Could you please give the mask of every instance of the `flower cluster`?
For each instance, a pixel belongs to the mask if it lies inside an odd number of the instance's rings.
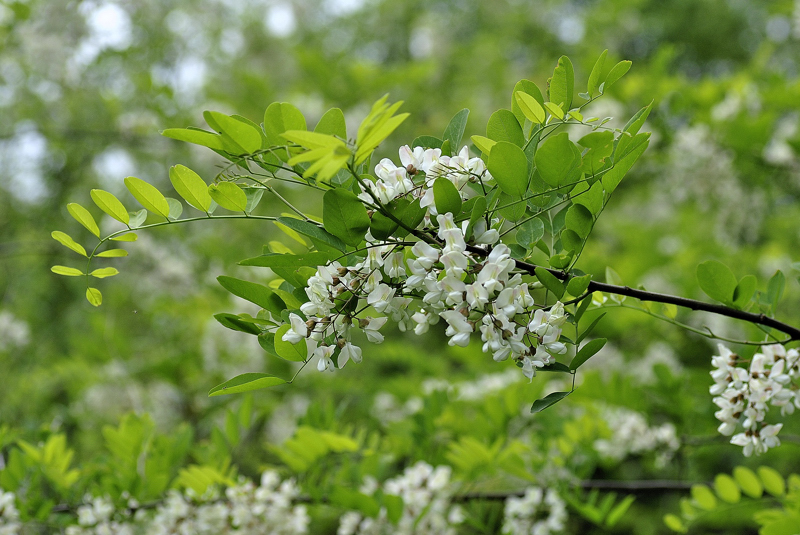
[[[559,341],[562,326],[567,318],[562,304],[558,303],[549,310],[535,309],[529,286],[515,270],[516,265],[508,246],[500,243],[498,230],[491,227],[498,221],[483,219],[470,226],[468,221],[458,224],[452,212],[437,214],[433,193],[433,183],[443,177],[453,183],[464,200],[475,194],[475,184],[490,180],[482,160],[470,157],[466,146],[454,157],[443,156],[440,149],[404,148],[400,150],[401,168],[384,158],[376,167],[377,181],[366,183],[370,191],[362,191],[361,198],[367,205],[377,199],[383,205],[401,196],[418,198],[427,211],[420,227],[435,226],[438,240],[431,237],[412,242],[393,239],[377,240],[368,232],[365,258],[349,267],[336,262],[319,267],[305,289],[309,301],[300,307],[301,314],[289,314],[290,329],[281,339],[294,344],[307,340],[308,354],[317,357],[317,368],[322,371],[343,367],[350,360],[361,362],[363,350],[352,342],[351,334],[354,328],[360,329],[370,342],[379,343],[384,339],[378,331],[390,318],[404,331],[413,329],[416,334],[421,334],[444,318],[450,345],[467,346],[473,333],[480,333],[484,352],[490,353],[495,361],[513,359],[527,377],[532,378],[536,369],[554,361],[552,355],[566,353],[567,347]],[[384,316],[357,319],[356,315],[367,307]],[[468,243],[482,251],[469,250]]]
[[[396,478],[387,480],[383,486],[383,493],[400,497],[403,501],[403,511],[396,526],[389,521],[386,509],[382,508],[377,518],[364,517],[358,512],[348,512],[341,517],[337,535],[379,535],[384,533],[426,535],[453,535],[457,532],[456,528],[464,521],[464,516],[459,506],[451,504],[455,485],[450,482],[451,468],[446,466],[433,467],[424,462],[419,462],[405,470],[403,474]],[[360,490],[363,494],[373,495],[379,488],[377,482],[368,478]]]
[[[565,503],[553,489],[544,490],[538,487],[529,487],[522,498],[510,497],[506,500],[502,533],[506,535],[548,535],[560,532],[564,529],[567,516]]]
[[[0,488],[0,535],[17,535],[21,533],[22,527],[19,521],[19,513],[16,508],[14,492],[5,492]]]
[[[620,407],[604,410],[602,416],[611,432],[610,438],[596,440],[594,444],[595,449],[601,457],[618,462],[631,455],[640,455],[651,452],[656,454],[655,463],[657,467],[664,468],[672,458],[680,445],[674,425],[667,423],[657,426],[649,426],[645,418],[641,413]]]
[[[714,415],[722,422],[717,431],[726,436],[732,436],[731,443],[743,447],[744,456],[765,453],[769,448],[778,446],[780,442],[777,436],[782,427],[781,423],[769,425],[763,423],[770,406],[780,407],[782,416],[792,414],[796,407],[800,408],[800,397],[794,381],[800,374],[800,352],[796,349],[788,349],[778,344],[765,346],[749,360],[749,368],[740,366],[747,362],[719,343],[719,354],[711,358],[714,369],[710,374],[716,383],[710,388],[714,403],[720,408]],[[745,431],[733,435],[740,422]]]
[[[262,475],[259,487],[250,481],[241,481],[238,485],[225,489],[225,500],[212,492],[199,501],[191,493],[183,494],[174,490],[169,492],[165,500],[152,512],[138,506],[135,501],[129,499],[128,508],[118,511],[109,499],[101,497],[90,498],[85,505],[78,508],[78,525],[69,526],[66,530],[66,535],[93,535],[146,533],[157,535],[209,535],[234,531],[240,534],[301,535],[308,532],[309,518],[304,505],[293,505],[300,493],[293,480],[282,480],[275,471],[266,471]],[[0,512],[4,502],[0,496]],[[4,533],[0,522],[0,533]]]

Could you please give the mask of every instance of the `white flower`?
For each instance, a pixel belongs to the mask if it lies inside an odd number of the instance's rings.
[[[377,331],[389,320],[385,317],[376,318],[370,317],[361,321],[361,327],[364,333],[370,342],[378,344],[383,342],[384,338],[382,334]]]
[[[282,336],[282,340],[293,344],[297,344],[300,341],[308,337],[308,328],[306,324],[298,315],[291,313],[289,317],[291,328]]]
[[[335,367],[331,357],[334,352],[335,348],[331,346],[320,345],[314,350],[313,354],[319,358],[317,365],[317,369],[321,372],[328,371],[334,371]]]
[[[359,363],[362,361],[362,352],[361,348],[346,341],[340,352],[339,365],[340,368],[343,368],[348,361],[352,359],[354,362]]]
[[[453,310],[446,310],[439,315],[449,324],[445,334],[451,338],[448,344],[452,346],[457,345],[465,348],[469,343],[470,335],[473,331],[473,327],[460,312]]]

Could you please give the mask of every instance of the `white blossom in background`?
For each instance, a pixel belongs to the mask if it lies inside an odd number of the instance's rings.
[[[562,532],[565,526],[567,515],[565,503],[553,489],[544,489],[537,487],[529,487],[522,498],[510,496],[506,501],[502,531],[503,535],[548,535]]]
[[[726,436],[732,436],[731,443],[743,447],[744,456],[759,455],[781,444],[777,436],[783,424],[766,424],[765,419],[770,407],[780,407],[781,416],[791,415],[800,405],[800,400],[794,382],[800,375],[800,352],[796,349],[786,349],[783,345],[776,344],[762,347],[749,361],[749,368],[740,365],[748,363],[719,343],[719,355],[712,356],[712,364],[715,369],[710,373],[715,383],[710,389],[714,403],[720,408],[714,415],[721,423],[717,431]],[[740,424],[744,431],[735,434]]]
[[[30,329],[28,325],[25,321],[19,319],[9,311],[4,310],[0,312],[0,352],[4,352],[16,348],[21,348],[28,344],[30,340]]]
[[[78,525],[69,526],[66,530],[66,535],[131,535],[143,533],[150,535],[217,535],[221,533],[236,533],[242,535],[303,535],[308,533],[309,518],[305,506],[295,504],[300,492],[293,479],[282,480],[275,471],[265,471],[258,486],[251,481],[241,480],[238,485],[225,489],[224,500],[214,489],[199,498],[190,491],[183,493],[173,490],[169,491],[164,501],[152,512],[146,509],[137,509],[138,504],[131,500],[127,509],[116,510],[109,499],[101,497],[88,498],[86,504],[78,508]],[[3,521],[0,515],[0,534],[5,535]],[[0,492],[0,512],[3,512],[3,496]],[[17,533],[9,530],[8,535]]]
[[[11,492],[5,492],[0,487],[0,535],[21,535],[22,526],[19,520],[19,513],[16,507],[15,498],[15,494]]]
[[[668,464],[680,446],[675,427],[671,424],[667,423],[657,426],[649,426],[645,417],[641,413],[621,407],[603,409],[601,416],[612,433],[610,438],[596,440],[594,444],[595,449],[601,457],[618,462],[632,455],[642,455],[648,453],[656,453],[655,462],[657,467],[662,468]]]
[[[403,512],[396,526],[388,520],[386,508],[382,508],[377,518],[363,517],[359,512],[348,512],[341,517],[337,535],[380,535],[390,533],[394,535],[455,535],[458,531],[458,527],[464,520],[464,515],[460,507],[452,504],[452,497],[457,489],[455,484],[450,481],[451,469],[447,466],[433,467],[424,462],[419,462],[405,470],[403,474],[384,483],[382,489],[385,494],[399,496],[403,501]],[[366,494],[373,494],[379,487],[374,480],[368,479],[360,490]]]

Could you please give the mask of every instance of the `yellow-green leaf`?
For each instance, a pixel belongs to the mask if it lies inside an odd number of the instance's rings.
[[[485,154],[490,154],[491,148],[498,142],[487,137],[476,135],[472,135],[471,139],[475,145],[479,150]]]
[[[104,212],[113,218],[122,223],[127,225],[129,221],[129,217],[127,209],[124,206],[112,193],[99,189],[92,189],[90,194],[95,204]]]
[[[222,182],[218,184],[213,184],[208,187],[208,191],[212,199],[224,208],[233,211],[245,211],[247,203],[247,197],[243,190],[238,186],[231,182]]]
[[[102,295],[100,291],[95,288],[89,287],[86,291],[86,297],[90,304],[96,307],[102,305]]]
[[[128,251],[121,249],[111,249],[104,251],[94,255],[98,257],[111,258],[124,257],[128,256]]]
[[[760,498],[763,493],[763,487],[761,482],[754,472],[749,468],[742,466],[736,466],[733,471],[733,476],[745,494],[753,498]]]
[[[77,203],[68,203],[67,208],[69,214],[93,234],[99,238],[100,232],[98,227],[94,219],[87,209]]]
[[[67,276],[81,276],[86,275],[81,270],[74,268],[59,265],[51,266],[51,271],[56,274]]]
[[[182,165],[177,165],[170,168],[169,174],[170,180],[177,193],[191,206],[199,210],[207,213],[210,208],[212,199],[208,192],[208,187],[202,178],[192,170]]]
[[[84,247],[78,243],[68,235],[66,233],[59,231],[54,231],[50,234],[54,239],[66,247],[74,251],[83,256],[88,256]]]
[[[97,278],[104,278],[114,276],[120,272],[116,268],[110,267],[105,268],[99,268],[92,271],[90,275]]]
[[[282,358],[294,362],[304,362],[308,356],[307,343],[305,339],[300,340],[295,344],[283,340],[283,336],[290,330],[291,326],[287,324],[283,324],[275,334],[274,345],[276,353]]]
[[[169,216],[170,209],[169,204],[163,194],[156,188],[150,184],[136,177],[127,177],[124,180],[126,186],[133,196],[144,208],[165,218]]]
[[[561,107],[554,103],[550,102],[545,102],[544,106],[550,114],[560,120],[563,120],[564,116],[564,112]]]
[[[238,393],[261,389],[286,383],[286,380],[264,373],[245,373],[229,380],[213,388],[209,392],[209,397],[221,395]]]
[[[525,117],[532,122],[538,124],[542,124],[545,120],[546,116],[545,111],[539,103],[533,96],[521,91],[517,91],[514,96],[517,103]]]
[[[133,242],[137,240],[137,236],[136,234],[131,232],[131,233],[122,234],[122,235],[111,238],[111,240],[118,241],[129,242]]]
[[[715,478],[714,483],[714,487],[718,496],[724,501],[730,503],[738,503],[741,498],[741,492],[735,480],[730,476],[726,474],[718,474]]]
[[[716,508],[717,500],[714,494],[707,485],[700,484],[694,484],[691,489],[691,495],[697,505],[703,509],[709,511]]]
[[[774,496],[779,497],[785,493],[785,480],[775,469],[765,466],[761,466],[757,470],[759,476],[763,484],[765,490]]]

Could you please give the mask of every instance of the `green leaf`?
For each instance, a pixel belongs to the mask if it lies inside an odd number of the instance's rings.
[[[528,160],[524,153],[518,146],[506,141],[500,141],[492,147],[487,167],[490,172],[497,182],[501,190],[515,199],[519,199],[524,196],[528,186]]]
[[[289,324],[283,324],[275,334],[274,345],[277,355],[286,360],[294,362],[304,362],[308,356],[307,341],[303,339],[294,344],[283,340],[283,336],[292,328]]]
[[[95,288],[89,287],[86,291],[86,297],[90,304],[96,307],[102,305],[102,296],[101,291]]]
[[[610,510],[603,524],[608,527],[612,527],[619,522],[635,500],[635,496],[629,495],[624,498],[615,506]]]
[[[424,135],[415,138],[412,143],[411,147],[414,148],[418,146],[425,148],[431,148],[433,149],[442,147],[443,140],[439,139],[434,136]]]
[[[578,344],[584,340],[593,330],[606,314],[605,312],[596,317],[584,331],[580,334],[576,340]],[[591,303],[591,299],[586,298],[588,302]]]
[[[627,135],[623,135],[617,140],[614,155],[615,160],[621,158],[631,150],[631,146],[635,140],[640,129],[648,117],[654,103],[652,101],[649,105],[641,109],[635,114],[631,118],[624,126],[623,131]]]
[[[469,110],[465,108],[456,113],[454,117],[450,121],[443,134],[443,140],[449,140],[450,142],[451,148],[454,153],[458,152],[466,125],[469,113]]]
[[[526,203],[521,199],[517,197],[513,197],[502,191],[498,201],[500,215],[509,221],[514,222],[518,221],[525,216],[526,208]]]
[[[124,234],[111,238],[111,240],[116,241],[129,242],[133,242],[137,240],[137,236],[134,232],[131,232]]]
[[[168,218],[171,220],[178,220],[183,211],[183,207],[182,203],[178,200],[173,198],[167,197],[166,199],[169,205],[170,209]]]
[[[544,225],[541,219],[535,218],[529,219],[520,225],[516,233],[516,239],[518,243],[528,249],[534,246],[544,235]]]
[[[491,115],[487,125],[486,136],[490,139],[498,142],[505,141],[521,147],[525,144],[525,138],[521,126],[512,112],[508,110],[502,109],[495,112]]]
[[[210,148],[214,150],[221,151],[225,149],[221,136],[215,133],[204,131],[199,129],[169,128],[160,133],[166,137],[199,145]]]
[[[206,111],[203,115],[209,125],[220,130],[223,138],[241,149],[238,153],[240,154],[245,153],[250,154],[261,150],[262,146],[262,138],[260,129],[245,121],[214,111]]]
[[[604,198],[602,183],[599,181],[593,184],[589,189],[581,193],[577,197],[573,197],[572,202],[576,205],[584,205],[590,212],[596,216],[602,211]]]
[[[560,235],[562,248],[566,251],[579,251],[582,249],[585,240],[578,235],[575,231],[568,229],[564,229]]]
[[[574,231],[579,236],[584,239],[587,238],[592,229],[594,222],[592,214],[585,206],[575,204],[567,210],[565,223],[567,228]]]
[[[703,484],[696,484],[691,486],[691,495],[697,505],[701,508],[707,511],[710,511],[716,508],[717,504],[717,500],[714,494],[709,487]]]
[[[138,202],[147,210],[167,218],[170,210],[169,205],[164,196],[158,189],[146,182],[135,177],[128,177],[123,180],[127,188]]]
[[[128,256],[128,252],[123,249],[111,249],[104,251],[97,254],[94,256],[108,258],[113,258],[124,257]]]
[[[315,127],[314,132],[325,134],[333,135],[343,140],[347,140],[346,127],[346,123],[344,115],[341,109],[337,108],[331,108],[322,116]]]
[[[512,92],[511,105],[511,109],[521,126],[524,125],[526,116],[518,104],[516,94],[520,92],[527,94],[534,98],[541,108],[545,102],[541,92],[536,84],[532,81],[523,79],[516,83]]]
[[[81,270],[74,268],[59,265],[51,266],[51,271],[56,274],[67,276],[84,276],[85,274]]]
[[[251,302],[269,311],[276,317],[280,317],[280,313],[285,307],[283,301],[271,290],[267,286],[227,276],[220,276],[216,278],[224,288],[234,295]]]
[[[552,102],[544,102],[544,108],[554,117],[559,120],[564,120],[565,115],[563,109],[558,105]]]
[[[65,233],[60,231],[54,231],[51,233],[51,237],[66,247],[83,256],[86,257],[88,256],[84,247],[78,243]]]
[[[221,182],[218,184],[211,184],[208,188],[208,192],[211,198],[218,204],[227,210],[244,212],[247,206],[247,197],[243,190],[237,184],[230,182]]]
[[[738,308],[743,308],[752,299],[757,287],[757,280],[755,276],[751,275],[747,275],[741,278],[733,293],[733,304]]]
[[[346,244],[340,239],[328,232],[323,228],[314,223],[290,217],[278,217],[277,222],[299,233],[322,242],[342,252],[346,252]]]
[[[276,102],[269,105],[265,112],[264,121],[264,129],[269,145],[285,145],[285,141],[280,135],[289,130],[307,130],[306,122],[302,113],[293,105],[289,103],[280,103]]]
[[[537,372],[551,372],[566,373],[570,373],[571,371],[569,367],[562,363],[554,362],[541,368],[537,368]]]
[[[546,116],[545,110],[539,102],[532,96],[524,92],[519,91],[514,93],[515,101],[525,118],[536,124],[540,124],[544,123]]]
[[[127,225],[129,221],[129,216],[127,211],[123,204],[112,194],[106,191],[99,189],[92,189],[90,194],[95,204],[104,212],[113,218],[122,223]]]
[[[371,222],[364,206],[357,196],[352,193],[340,188],[327,191],[323,197],[323,223],[326,230],[349,245],[357,245],[362,242]]]
[[[400,101],[390,105],[386,103],[387,95],[374,104],[371,111],[361,124],[358,131],[356,143],[357,147],[353,162],[358,165],[368,158],[377,146],[381,143],[408,117],[408,113],[393,115],[404,102]]]
[[[574,182],[579,178],[580,174],[581,155],[580,151],[570,139],[567,131],[548,138],[541,144],[536,152],[534,161],[540,176],[550,187],[557,187],[569,182]]]
[[[549,100],[562,108],[564,112],[568,111],[571,107],[574,90],[574,72],[572,63],[567,56],[563,56],[559,59],[549,86]]]
[[[605,81],[602,85],[602,91],[603,93],[623,76],[627,73],[631,66],[632,62],[627,60],[623,60],[625,61],[621,61],[614,66],[608,74]]]
[[[762,466],[757,469],[758,475],[762,482],[765,490],[774,496],[779,497],[784,495],[786,488],[784,478],[773,468],[766,466]]]
[[[219,313],[214,315],[214,317],[219,323],[225,327],[235,331],[243,332],[248,334],[259,335],[262,333],[261,329],[256,325],[251,322],[244,320],[235,314],[225,313]]]
[[[443,177],[439,177],[434,181],[433,190],[436,209],[439,214],[451,213],[455,216],[460,212],[462,203],[461,197],[459,191],[451,181]]]
[[[263,373],[246,373],[235,377],[213,388],[209,392],[209,397],[222,395],[239,393],[262,389],[287,383],[284,379]]]
[[[607,341],[605,338],[599,338],[590,341],[579,350],[571,361],[569,366],[572,371],[576,370],[590,358],[599,352],[603,348]]]
[[[497,142],[488,138],[483,136],[473,135],[471,139],[477,148],[484,154],[489,155],[492,148]]]
[[[264,187],[245,187],[242,188],[245,193],[247,199],[247,203],[245,209],[245,213],[249,214],[257,207],[260,202],[265,191]]]
[[[77,203],[68,203],[67,209],[71,216],[93,234],[99,238],[100,236],[100,231],[92,215],[84,207]]]
[[[531,413],[537,413],[555,404],[571,394],[571,391],[564,392],[554,392],[548,395],[543,398],[536,400],[533,404],[531,408]]]
[[[749,496],[757,499],[761,497],[763,493],[763,487],[761,481],[751,469],[743,466],[736,466],[733,471],[733,476],[736,481],[744,493]]]
[[[129,212],[129,218],[130,216],[129,225],[132,228],[137,228],[141,226],[146,222],[147,216],[147,209],[142,209],[135,212]]]
[[[680,533],[686,533],[687,529],[683,522],[677,515],[673,514],[668,514],[663,517],[664,524],[671,530]]]
[[[105,268],[99,268],[92,271],[90,275],[97,278],[104,278],[114,276],[120,273],[116,268],[110,267]]]
[[[604,174],[602,178],[602,183],[606,191],[610,193],[614,191],[625,175],[649,145],[650,137],[650,133],[642,133],[636,135],[632,141],[628,149],[628,153],[619,159],[615,159],[613,167]]]
[[[724,501],[728,503],[738,503],[741,498],[741,494],[740,489],[735,480],[730,476],[726,474],[718,474],[715,478],[714,483],[714,487],[718,496]]]
[[[547,289],[555,295],[559,299],[564,295],[565,287],[563,283],[559,280],[545,268],[537,267],[535,270],[535,274],[538,279],[544,286]]]
[[[571,295],[577,297],[582,296],[586,291],[591,281],[592,275],[590,274],[581,276],[577,276],[570,278],[567,284],[567,292]]]
[[[552,255],[549,259],[549,265],[556,269],[566,269],[569,265],[573,257],[575,252],[574,250],[570,250],[567,254],[558,254]]]
[[[711,298],[726,304],[731,304],[733,299],[733,295],[737,285],[737,281],[731,270],[726,266],[720,262],[713,260],[709,260],[698,265],[697,270],[697,280],[702,290]]]
[[[203,212],[208,212],[210,208],[212,199],[208,191],[208,187],[202,178],[192,170],[182,165],[177,165],[170,168],[169,175],[170,180],[176,192],[190,205],[196,209]]]
[[[778,303],[782,297],[785,287],[785,277],[779,269],[769,281],[767,289],[767,299],[770,304],[770,309],[773,313],[777,308]]]
[[[602,52],[602,53],[594,65],[588,79],[587,92],[592,98],[599,92],[600,78],[608,53],[608,48]]]
[[[278,254],[272,253],[246,259],[239,262],[239,265],[275,268],[292,268],[300,266],[318,267],[327,264],[330,258],[327,253],[317,252],[310,252],[301,255],[283,254]]]

